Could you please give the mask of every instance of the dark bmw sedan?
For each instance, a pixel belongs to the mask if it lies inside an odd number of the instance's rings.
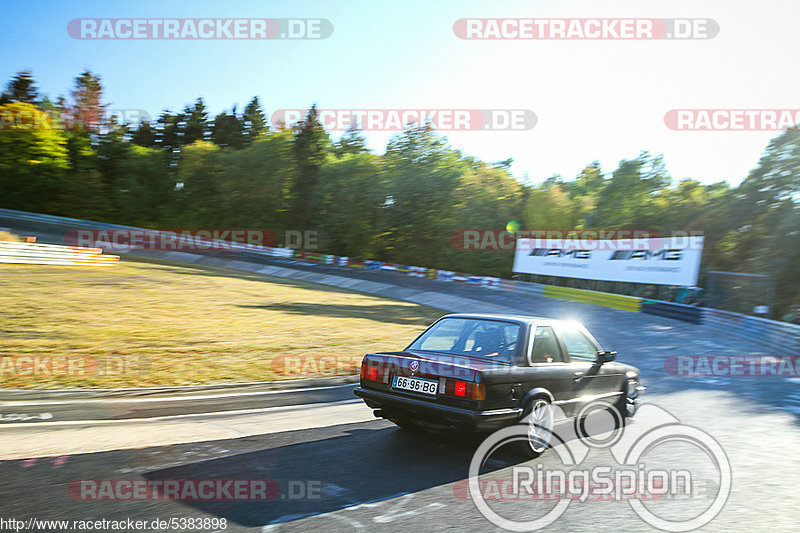
[[[606,402],[620,414],[620,421],[636,412],[638,395],[643,391],[637,368],[615,361],[616,352],[603,350],[593,336],[578,322],[521,316],[456,314],[444,316],[431,325],[403,351],[366,354],[362,362],[360,384],[354,391],[379,416],[404,427],[480,431],[492,431],[515,423],[527,423],[532,433],[552,427],[553,406],[557,406],[568,416],[576,416],[584,405],[598,400]]]

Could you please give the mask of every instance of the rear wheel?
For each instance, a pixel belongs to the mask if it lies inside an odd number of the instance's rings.
[[[539,457],[550,446],[553,424],[553,412],[552,407],[548,399],[543,397],[539,397],[533,399],[526,410],[522,419],[525,423],[527,428],[527,437],[525,442],[517,443],[517,449],[525,456],[531,458]]]

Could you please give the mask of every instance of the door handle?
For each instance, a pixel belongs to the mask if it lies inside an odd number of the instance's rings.
[[[584,372],[580,371],[576,372],[574,372],[574,380],[575,382],[579,382],[582,378],[584,376]]]

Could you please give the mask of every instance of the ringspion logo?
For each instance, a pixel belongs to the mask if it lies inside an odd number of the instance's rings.
[[[724,450],[713,437],[701,429],[681,422],[664,409],[647,403],[640,408],[641,423],[626,425],[609,403],[589,402],[570,423],[533,424],[528,416],[519,424],[498,430],[483,441],[472,456],[466,486],[467,494],[481,514],[496,527],[511,531],[534,531],[546,528],[560,518],[572,504],[588,501],[627,502],[631,509],[644,523],[664,531],[685,532],[704,526],[713,520],[726,505],[732,483],[731,464]],[[516,444],[543,446],[549,460],[533,465],[516,465],[511,468],[511,477],[503,479],[485,467],[496,451],[507,445]],[[585,460],[594,449],[608,451],[606,464],[595,465]],[[559,406],[550,405],[550,421],[568,420]],[[489,505],[497,501],[526,501],[526,507]],[[463,484],[454,486],[455,497],[464,498]]]
[[[286,39],[325,39],[333,34],[333,25],[328,19],[314,18],[137,18],[85,18],[71,20],[67,26],[67,32],[73,39],[88,40],[263,40]]]

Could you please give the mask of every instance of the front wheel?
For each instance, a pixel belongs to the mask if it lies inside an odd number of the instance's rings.
[[[625,424],[626,419],[633,417],[638,407],[637,401],[640,391],[643,387],[636,381],[632,379],[626,379],[623,384],[621,393],[612,408],[616,411],[617,418],[621,424]]]

